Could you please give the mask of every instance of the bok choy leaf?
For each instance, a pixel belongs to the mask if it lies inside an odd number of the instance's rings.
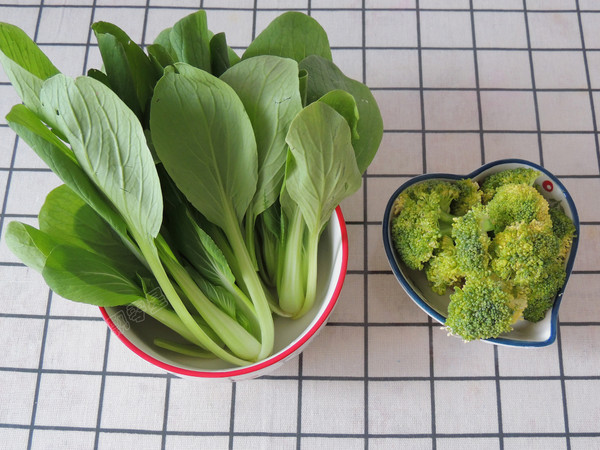
[[[223,230],[238,261],[242,278],[254,305],[261,330],[261,348],[259,359],[267,356],[273,350],[274,334],[273,323],[267,298],[244,241],[244,234],[241,228],[242,220],[255,194],[258,176],[256,143],[251,122],[242,102],[230,86],[208,73],[183,63],[178,63],[171,69],[167,68],[164,75],[156,85],[152,106],[150,123],[153,141],[158,155],[169,175],[190,203],[208,219]]]
[[[59,71],[26,33],[14,25],[0,22],[0,61],[11,83],[26,106],[40,115],[41,107],[39,97],[43,81],[59,73]]]
[[[290,11],[282,14],[273,20],[252,42],[244,53],[242,59],[248,59],[260,55],[274,55],[293,59],[298,62],[310,55],[318,55],[328,60],[332,59],[328,38],[326,32],[316,20],[309,16],[300,12]]]
[[[290,123],[302,108],[299,87],[297,63],[291,59],[265,55],[244,60],[231,68],[222,75],[221,79],[231,86],[241,100],[252,125],[256,142],[258,161],[258,175],[256,191],[246,212],[245,221],[246,241],[251,257],[255,259],[254,243],[255,239],[254,231],[256,218],[277,200],[282,187],[287,153],[285,138]]]
[[[61,133],[66,136],[80,165],[89,178],[102,192],[124,219],[128,229],[150,269],[176,313],[204,347],[226,360],[239,364],[247,361],[232,355],[216,345],[198,325],[184,304],[163,266],[155,242],[162,223],[163,207],[160,183],[151,153],[147,146],[143,129],[137,117],[115,94],[102,83],[88,77],[81,77],[73,80],[62,75],[57,75],[46,81],[41,92],[42,106],[47,111],[55,111]],[[214,331],[227,335],[231,331],[224,329]],[[169,267],[173,271],[179,268],[173,264]]]
[[[285,188],[287,195],[281,197],[283,207],[292,212],[285,238],[285,252],[287,256],[282,265],[279,287],[280,305],[284,310],[297,316],[301,316],[312,307],[316,295],[317,279],[318,244],[320,235],[335,208],[341,200],[358,190],[361,185],[362,177],[357,165],[351,141],[351,132],[346,119],[326,103],[318,101],[304,108],[296,117],[290,126],[286,139],[290,149],[286,170]],[[287,206],[290,200],[294,202],[294,207]],[[303,290],[297,286],[304,281]],[[307,231],[305,238],[304,225]],[[304,292],[304,297],[298,294]]]

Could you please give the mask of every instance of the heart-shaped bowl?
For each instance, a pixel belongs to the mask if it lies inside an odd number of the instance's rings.
[[[346,275],[348,256],[348,240],[346,226],[340,207],[338,205],[321,236],[319,244],[317,294],[314,305],[306,314],[295,320],[274,316],[275,338],[273,355],[250,365],[239,367],[218,359],[203,359],[177,354],[153,345],[154,338],[161,337],[173,340],[173,332],[153,319],[145,316],[138,310],[128,311],[126,307],[100,308],[102,314],[109,327],[128,348],[141,358],[162,369],[179,376],[201,379],[219,379],[235,381],[254,378],[265,375],[280,367],[283,363],[298,355],[325,326],[337,302]]]
[[[383,220],[383,241],[386,254],[393,273],[410,298],[431,317],[439,323],[444,324],[448,315],[449,293],[442,295],[437,294],[432,291],[424,272],[408,269],[401,260],[392,243],[391,234],[392,206],[398,195],[410,186],[431,179],[438,179],[450,181],[468,178],[479,182],[495,172],[522,167],[535,169],[541,173],[535,182],[546,199],[560,201],[566,214],[574,223],[576,231],[569,256],[566,260],[566,279],[556,298],[552,308],[547,312],[545,318],[536,323],[521,320],[514,324],[514,328],[511,332],[503,334],[496,338],[485,339],[486,342],[500,345],[522,347],[543,347],[551,344],[556,340],[558,314],[565,288],[572,270],[577,249],[580,230],[578,214],[574,202],[565,187],[556,177],[543,167],[528,161],[517,159],[505,159],[486,164],[468,175],[463,176],[441,173],[427,174],[415,177],[400,186],[391,196],[386,207]]]

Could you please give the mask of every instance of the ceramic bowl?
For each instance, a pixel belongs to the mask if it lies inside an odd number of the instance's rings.
[[[156,366],[167,371],[180,376],[209,379],[228,379],[234,381],[255,378],[269,373],[300,353],[326,324],[336,303],[342,287],[347,269],[348,251],[348,240],[345,222],[339,206],[333,214],[329,223],[322,235],[319,247],[319,266],[317,298],[312,309],[299,319],[293,320],[274,316],[275,336],[274,350],[271,356],[263,360],[247,366],[239,367],[217,359],[200,359],[177,354],[154,346],[153,339],[157,337],[168,337],[171,331],[151,318],[147,318],[138,312],[137,318],[123,308],[100,308],[105,321],[121,341],[135,354]]]
[[[439,323],[444,324],[448,313],[449,294],[440,296],[432,291],[423,272],[408,269],[402,262],[393,247],[390,234],[392,215],[392,205],[399,194],[410,186],[431,179],[455,180],[463,178],[470,178],[476,181],[480,181],[492,174],[503,170],[521,167],[528,167],[538,170],[541,174],[534,183],[541,187],[541,191],[546,198],[560,201],[567,215],[572,219],[576,229],[576,235],[566,265],[567,276],[563,287],[558,293],[553,306],[547,313],[544,319],[536,323],[532,323],[523,320],[516,323],[513,330],[498,337],[484,340],[490,343],[509,346],[526,347],[540,347],[552,344],[556,339],[558,315],[565,287],[572,269],[578,244],[579,228],[579,219],[573,200],[562,183],[546,169],[528,161],[515,159],[507,159],[492,162],[481,167],[468,175],[462,176],[451,174],[427,174],[413,178],[398,188],[391,196],[386,207],[383,220],[383,239],[385,251],[392,270],[398,281],[412,300],[431,317]]]

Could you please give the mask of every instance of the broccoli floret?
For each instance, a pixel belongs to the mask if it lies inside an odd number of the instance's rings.
[[[491,266],[495,273],[504,280],[509,280],[518,285],[523,285],[535,283],[546,275],[548,266],[556,261],[559,253],[559,240],[552,232],[551,226],[544,222],[534,220],[528,223],[518,222],[508,226],[494,237],[492,249],[493,257]]]
[[[485,203],[489,202],[494,196],[498,188],[501,186],[509,184],[524,184],[532,186],[537,178],[540,176],[540,172],[536,170],[528,168],[518,168],[514,169],[510,169],[493,174],[487,177],[483,182],[481,186],[481,190],[483,194],[482,200]]]
[[[452,228],[452,237],[455,243],[457,264],[462,273],[469,275],[483,276],[488,270],[491,258],[489,252],[489,247],[491,243],[491,239],[487,233],[493,229],[493,226],[489,219],[485,206],[481,205],[477,205],[465,214],[454,221]]]
[[[450,296],[451,300],[448,309],[448,317],[445,323],[446,327],[452,334],[460,336],[466,341],[493,338],[512,330],[512,325],[521,317],[525,304],[523,300],[514,296],[512,285],[490,276],[481,278],[468,278],[462,288],[456,288],[455,293]]]
[[[428,180],[411,186],[397,197],[393,207],[395,216],[392,220],[391,233],[395,249],[408,267],[417,270],[422,270],[424,265],[432,256],[435,249],[439,247],[442,235],[450,235],[451,223],[454,217],[450,213],[451,202],[459,196],[459,189],[447,182],[436,180]]]
[[[570,251],[576,230],[572,220],[567,216],[558,202],[557,202],[550,206],[549,212],[552,223],[552,230],[555,236],[559,239],[560,243],[559,257],[563,260],[567,257]]]
[[[494,224],[494,231],[497,233],[503,231],[505,227],[511,224],[524,221],[528,223],[534,220],[546,223],[550,226],[551,222],[549,211],[549,206],[547,201],[534,187],[523,184],[508,184],[498,188],[494,197],[486,206],[490,221]]]
[[[555,261],[546,266],[544,276],[537,281],[528,285],[523,288],[524,295],[527,299],[527,306],[523,313],[524,319],[533,322],[537,322],[543,319],[548,309],[550,309],[554,303],[557,294],[564,284],[566,276],[566,272],[563,265],[560,261]]]
[[[528,299],[526,308],[523,312],[523,318],[528,321],[534,323],[541,321],[545,316],[547,311],[553,306],[555,298],[554,296],[550,297],[546,297],[540,298]]]
[[[458,198],[451,204],[451,213],[456,216],[461,216],[465,214],[476,205],[481,204],[482,200],[482,193],[479,189],[478,183],[470,179],[463,179],[455,182],[455,186],[458,187],[460,192]]]
[[[443,236],[441,242],[440,247],[434,251],[433,257],[429,260],[425,267],[425,273],[431,284],[432,290],[440,295],[444,294],[448,288],[461,285],[463,281],[463,273],[459,270],[455,256],[456,251],[453,240],[448,236]]]
[[[537,322],[544,318],[546,311],[552,307],[556,295],[563,285],[566,277],[566,273],[561,255],[563,242],[554,232],[553,225],[535,220],[529,223],[522,222],[508,226],[503,232],[497,234],[493,242],[493,253],[492,268],[498,276],[513,283],[527,302],[527,306],[523,313],[523,318],[531,322]]]

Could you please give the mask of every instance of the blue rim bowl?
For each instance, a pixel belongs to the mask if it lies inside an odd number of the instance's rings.
[[[555,341],[557,333],[558,314],[565,288],[572,270],[578,245],[578,238],[580,234],[579,218],[572,198],[562,183],[546,169],[529,161],[518,159],[503,159],[486,164],[466,176],[440,173],[427,174],[415,177],[400,186],[391,196],[386,207],[383,220],[383,242],[387,258],[395,276],[408,295],[422,310],[439,323],[445,324],[450,294],[440,296],[432,291],[423,272],[409,269],[403,264],[393,247],[390,234],[393,203],[400,193],[412,185],[431,179],[456,180],[467,178],[480,181],[492,174],[503,170],[521,167],[533,168],[542,173],[534,183],[541,187],[541,191],[546,198],[560,201],[566,214],[572,219],[576,229],[575,237],[566,264],[566,277],[564,285],[558,293],[552,308],[540,322],[534,323],[523,320],[516,323],[513,330],[496,338],[487,339],[483,341],[499,345],[522,347],[541,347],[550,345]]]

